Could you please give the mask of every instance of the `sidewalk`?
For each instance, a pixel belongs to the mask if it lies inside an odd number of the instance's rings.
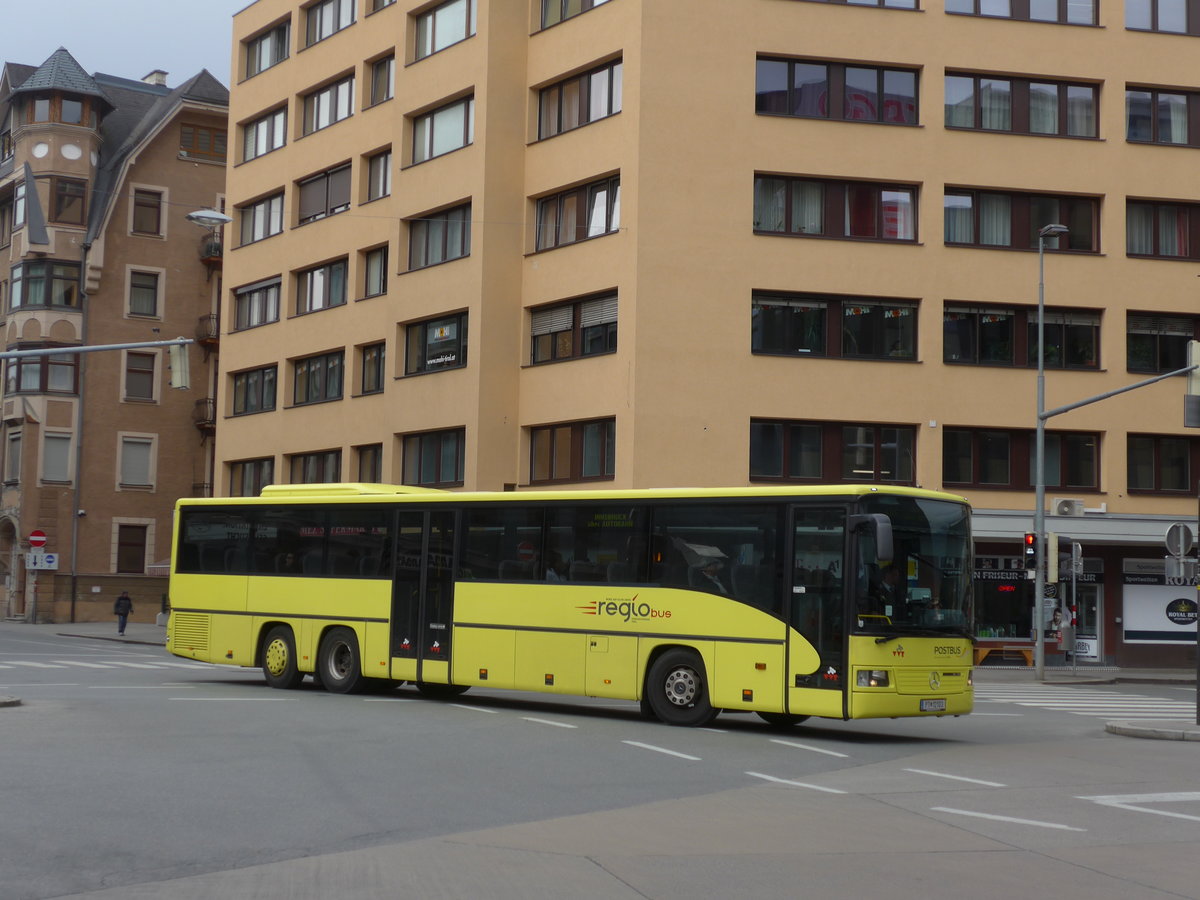
[[[164,646],[166,642],[166,627],[150,623],[132,622],[127,623],[124,637],[118,635],[114,621],[73,623],[41,624],[35,626],[19,625],[17,627],[47,630],[62,636],[109,640],[120,643],[146,644]]]

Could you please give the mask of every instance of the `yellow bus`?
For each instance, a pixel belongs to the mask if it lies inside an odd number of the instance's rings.
[[[913,488],[859,485],[748,488],[462,493],[373,484],[267,486],[259,498],[183,499],[176,504],[167,649],[188,659],[261,669],[270,687],[296,688],[306,675],[331,692],[348,693],[409,683],[427,695],[452,695],[474,686],[639,701],[644,714],[673,725],[703,725],[722,711],[753,711],[773,725],[792,725],[812,716],[843,718],[961,715],[973,709],[970,509],[963,497]]]

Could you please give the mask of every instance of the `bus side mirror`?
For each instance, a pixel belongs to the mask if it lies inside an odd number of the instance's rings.
[[[863,514],[850,516],[848,523],[851,530],[855,531],[863,527],[870,529],[875,539],[877,559],[883,564],[892,561],[894,554],[892,524],[889,517],[884,514]]]

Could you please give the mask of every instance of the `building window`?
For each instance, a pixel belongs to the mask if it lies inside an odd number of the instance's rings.
[[[894,241],[915,241],[916,187],[865,182],[829,181],[756,175],[754,187],[754,229],[756,233],[842,237]]]
[[[1182,0],[1125,0],[1125,23],[1127,29],[1186,34],[1197,34],[1196,22],[1189,12],[1188,5]]]
[[[943,433],[943,484],[1030,490],[1036,485],[1035,433],[1024,430],[972,429],[944,428]],[[1099,435],[1086,433],[1050,432],[1045,435],[1045,486],[1094,490],[1097,486]]]
[[[395,0],[371,0],[371,11],[376,12],[386,7],[395,3]]]
[[[536,210],[537,251],[549,249],[616,232],[620,226],[620,177],[613,177],[539,199]]]
[[[159,293],[159,273],[132,271],[130,275],[129,315],[155,317],[159,315],[158,297]]]
[[[10,309],[26,307],[54,307],[77,308],[79,288],[79,264],[42,260],[25,262],[12,268],[10,287]]]
[[[142,525],[117,524],[117,542],[116,573],[121,574],[145,574],[148,530],[148,526]]]
[[[1156,90],[1148,88],[1127,88],[1126,93],[1126,123],[1127,141],[1181,145],[1200,146],[1200,106],[1200,93],[1178,91]]]
[[[71,480],[70,473],[71,449],[72,439],[69,434],[46,433],[43,438],[42,473],[42,481],[47,482],[67,483]]]
[[[13,229],[19,228],[25,224],[26,214],[26,185],[24,181],[14,184],[13,217],[12,225]]]
[[[614,477],[615,465],[615,419],[603,419],[530,428],[531,465],[530,470],[530,483],[610,479]]]
[[[290,47],[290,22],[284,22],[246,42],[246,78],[251,77],[279,63],[288,58]]]
[[[297,484],[328,483],[336,483],[340,481],[341,469],[341,450],[336,450],[292,455],[290,459],[290,483]]]
[[[349,76],[315,91],[303,97],[304,118],[302,132],[306,135],[329,126],[350,116],[353,110],[354,76]]]
[[[1128,490],[1133,491],[1178,492],[1192,492],[1194,486],[1190,473],[1193,467],[1193,457],[1197,452],[1196,442],[1190,438],[1161,435],[1145,435],[1129,434],[1127,440]]]
[[[241,243],[245,245],[283,232],[283,208],[284,196],[282,192],[240,208],[241,224]]]
[[[357,459],[357,480],[362,483],[379,483],[383,482],[382,473],[382,444],[372,444],[355,448]]]
[[[5,394],[26,393],[52,393],[73,394],[77,393],[78,354],[68,353],[45,356],[13,358],[6,362]],[[37,345],[21,345],[20,349],[37,349]]]
[[[341,399],[342,395],[343,350],[332,353],[296,360],[294,364],[294,380],[293,405],[299,405]]]
[[[614,352],[617,348],[617,329],[618,301],[616,293],[531,310],[532,360],[533,364]]]
[[[383,246],[365,252],[363,256],[365,281],[364,286],[364,297],[378,296],[387,292],[388,259],[388,246]]]
[[[913,484],[915,476],[915,429],[911,426],[758,420],[750,420],[750,480],[800,480]]]
[[[1188,341],[1197,339],[1197,320],[1190,317],[1162,316],[1131,313],[1127,313],[1127,369],[1132,372],[1156,374],[1175,371],[1188,365],[1187,354]]]
[[[388,150],[369,157],[367,166],[368,172],[368,186],[367,197],[368,201],[379,199],[391,195],[392,185],[392,152]]]
[[[947,13],[1006,18],[1027,21],[1036,21],[1078,25],[1096,25],[1096,0],[946,0],[945,9]]]
[[[470,145],[473,141],[474,97],[468,97],[413,119],[413,139],[412,162],[416,164]]]
[[[243,161],[249,161],[284,146],[286,142],[286,131],[287,111],[285,107],[265,115],[243,126]]]
[[[1094,198],[948,189],[944,195],[944,239],[947,245],[965,245],[1037,250],[1039,242],[1038,232],[1046,223],[1064,223],[1069,229],[1068,236],[1052,235],[1044,240],[1045,249],[1097,252],[1099,248],[1098,221],[1099,201]]]
[[[297,278],[297,314],[303,314],[346,304],[346,286],[347,260],[342,259],[298,273]]]
[[[945,363],[1010,366],[1037,366],[1037,309],[1030,307],[999,307],[947,304],[943,318],[943,358]],[[1044,312],[1046,347],[1044,365],[1050,369],[1099,369],[1100,314],[1089,310],[1047,308]]]
[[[306,9],[306,46],[310,46],[353,24],[356,0],[322,0]]]
[[[414,58],[419,60],[459,42],[476,33],[476,0],[450,0],[416,16],[416,39]]]
[[[408,485],[448,487],[461,486],[464,481],[464,459],[465,429],[451,429],[441,431],[405,436],[403,440],[403,464],[402,483]]]
[[[304,224],[350,209],[351,167],[347,164],[319,174],[298,183],[299,195],[299,224]]]
[[[364,346],[361,350],[361,362],[362,370],[360,390],[362,394],[378,393],[383,391],[385,386],[385,344],[380,343]]]
[[[192,125],[181,125],[180,148],[181,154],[185,157],[221,162],[225,162],[227,155],[227,134],[226,130]]]
[[[751,339],[753,353],[804,356],[912,360],[916,359],[917,302],[884,298],[858,297],[833,297],[824,295],[756,293],[752,297]]]
[[[277,321],[279,317],[280,280],[273,279],[269,281],[246,286],[238,289],[235,296],[235,330],[242,330]]]
[[[156,355],[152,353],[140,353],[127,351],[126,355],[125,376],[125,387],[124,400],[153,400],[155,396],[155,381]]]
[[[756,112],[760,114],[913,125],[918,124],[918,83],[916,70],[853,65],[802,60],[760,59],[756,67]]]
[[[16,484],[20,483],[21,463],[21,432],[9,432],[6,441],[6,453],[4,463],[4,484]]]
[[[370,104],[374,105],[393,98],[394,86],[395,60],[394,55],[390,55],[371,64],[371,83]]]
[[[407,325],[407,347],[405,374],[411,375],[446,369],[464,367],[467,363],[467,312]]]
[[[945,127],[1032,134],[1097,138],[1097,90],[1095,85],[1052,82],[984,75],[946,74],[945,79]]]
[[[85,221],[87,181],[54,176],[50,179],[52,196],[51,221],[63,224],[82,225]]]
[[[539,139],[544,139],[607,117],[622,111],[622,77],[623,67],[620,59],[598,68],[542,89],[539,95]]]
[[[233,375],[233,415],[242,415],[274,410],[276,406],[277,367],[273,365]]]
[[[410,220],[410,250],[409,269],[416,269],[467,256],[470,252],[470,227],[471,205],[467,204],[431,214],[418,219]]]
[[[163,196],[162,192],[139,189],[134,189],[133,197],[132,231],[138,234],[160,236],[162,232],[161,209],[162,211]]]
[[[1178,258],[1195,259],[1200,258],[1200,204],[1159,203],[1128,200],[1127,205],[1126,233],[1127,237],[1127,254],[1131,256],[1145,256],[1161,258]]]
[[[546,28],[553,25],[599,6],[609,0],[541,0],[542,6],[541,28]]]
[[[153,486],[152,475],[152,466],[154,446],[154,439],[149,437],[121,436],[120,486],[145,488]]]
[[[274,458],[261,458],[234,462],[230,464],[230,496],[258,496],[266,485],[274,483]]]

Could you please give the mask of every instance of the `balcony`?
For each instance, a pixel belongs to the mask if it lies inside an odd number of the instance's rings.
[[[215,348],[219,342],[219,333],[220,329],[219,318],[216,314],[208,314],[198,318],[195,333],[196,342],[207,351]]]
[[[203,398],[195,401],[193,412],[193,422],[203,435],[207,436],[215,431],[216,409],[216,403],[214,398]]]
[[[199,255],[202,262],[209,267],[220,267],[223,259],[223,247],[221,238],[213,233],[203,237],[200,243]]]

